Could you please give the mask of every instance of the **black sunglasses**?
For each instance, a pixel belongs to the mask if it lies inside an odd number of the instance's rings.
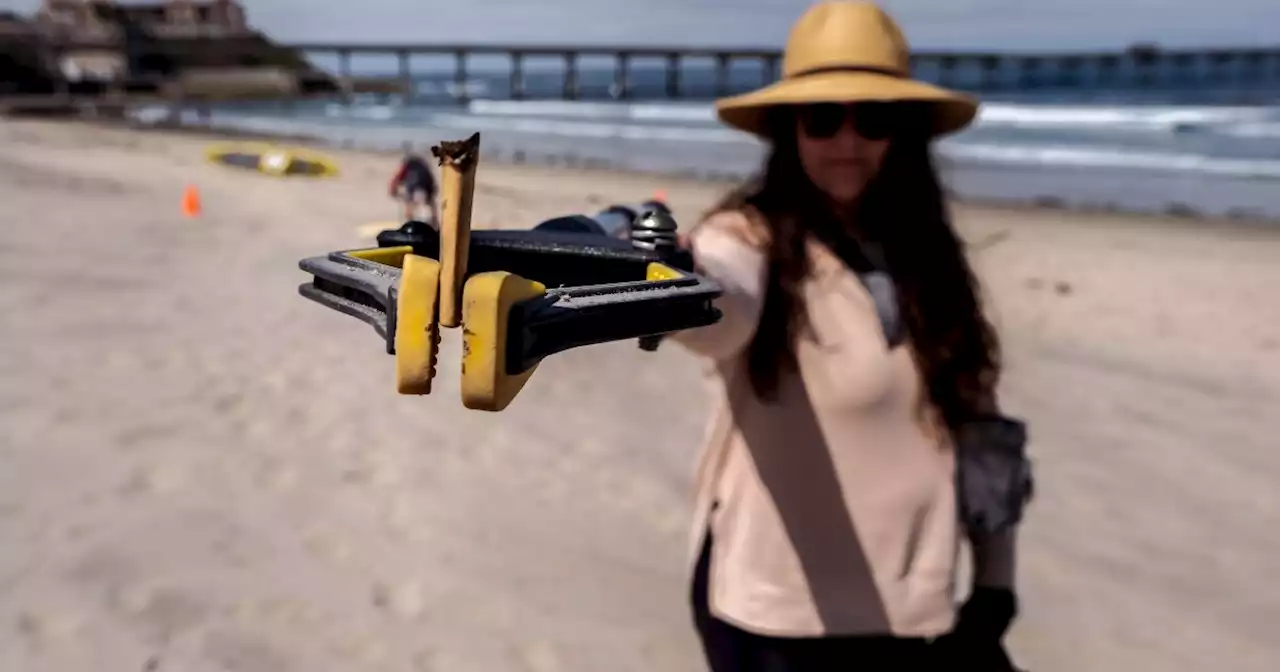
[[[833,103],[817,103],[798,107],[796,113],[805,134],[813,139],[826,139],[835,136],[848,119],[857,135],[868,140],[882,140],[893,136],[902,128],[909,124],[909,118],[914,116],[908,106],[897,103],[862,103],[853,105]]]

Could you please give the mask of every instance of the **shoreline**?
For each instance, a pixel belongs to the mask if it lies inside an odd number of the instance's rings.
[[[1116,204],[1083,202],[1074,203],[1053,195],[1043,195],[1026,199],[1007,199],[951,196],[950,202],[961,207],[1014,212],[1057,212],[1088,217],[1120,217],[1154,221],[1162,225],[1184,224],[1254,228],[1280,228],[1280,216],[1272,217],[1244,210],[1221,214],[1205,213],[1172,198],[1161,210],[1127,209]],[[702,185],[722,185],[726,188],[742,183],[742,176],[729,173],[704,173],[696,170],[648,171],[623,168],[601,161],[583,160],[571,154],[532,154],[525,152],[504,153],[500,148],[482,146],[482,158],[489,164],[511,169],[525,168],[573,173],[577,172],[604,173],[628,177],[664,180],[685,180]],[[217,139],[288,142],[314,149],[338,153],[349,152],[365,156],[399,156],[401,151],[372,143],[334,142],[315,135],[267,132],[192,124],[143,123],[109,120],[78,120],[56,120],[60,123],[95,124],[141,132],[160,132]]]

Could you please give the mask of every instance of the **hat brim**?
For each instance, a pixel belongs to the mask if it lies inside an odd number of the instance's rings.
[[[924,104],[929,111],[927,132],[934,137],[956,132],[968,126],[977,114],[978,102],[971,97],[923,82],[880,73],[852,71],[835,71],[786,79],[752,92],[716,101],[717,114],[722,121],[732,127],[766,138],[770,135],[768,111],[778,106],[819,103],[904,102]]]

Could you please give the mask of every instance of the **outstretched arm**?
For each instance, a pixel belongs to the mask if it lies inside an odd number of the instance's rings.
[[[696,271],[720,285],[724,293],[714,303],[722,313],[721,320],[715,324],[672,334],[670,338],[696,354],[717,360],[733,357],[743,350],[754,335],[763,307],[767,274],[767,259],[764,251],[747,240],[741,233],[741,216],[734,213],[715,217],[698,227],[685,241],[694,256]]]

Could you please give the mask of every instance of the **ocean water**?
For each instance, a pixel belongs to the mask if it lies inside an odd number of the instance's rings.
[[[960,198],[1061,204],[1072,207],[1280,218],[1280,83],[1242,78],[1224,89],[1174,83],[1138,90],[1045,82],[980,96],[984,102],[977,122],[967,130],[936,143],[946,185]],[[450,70],[416,77],[417,94],[409,100],[363,97],[349,103],[312,101],[290,105],[239,104],[214,110],[212,124],[229,128],[314,135],[336,143],[395,149],[407,141],[420,146],[480,130],[486,154],[501,160],[606,166],[634,170],[715,177],[747,176],[757,168],[765,150],[756,139],[717,124],[712,106],[715,90],[711,66],[686,65],[681,73],[682,100],[666,100],[660,65],[633,64],[631,98],[616,100],[611,66],[605,62],[579,71],[579,100],[559,100],[563,74],[550,67],[524,72],[525,100],[510,100],[507,71],[473,72],[460,88]],[[763,82],[761,70],[736,66],[730,72],[730,91],[750,90]],[[470,102],[453,101],[462,87]]]

